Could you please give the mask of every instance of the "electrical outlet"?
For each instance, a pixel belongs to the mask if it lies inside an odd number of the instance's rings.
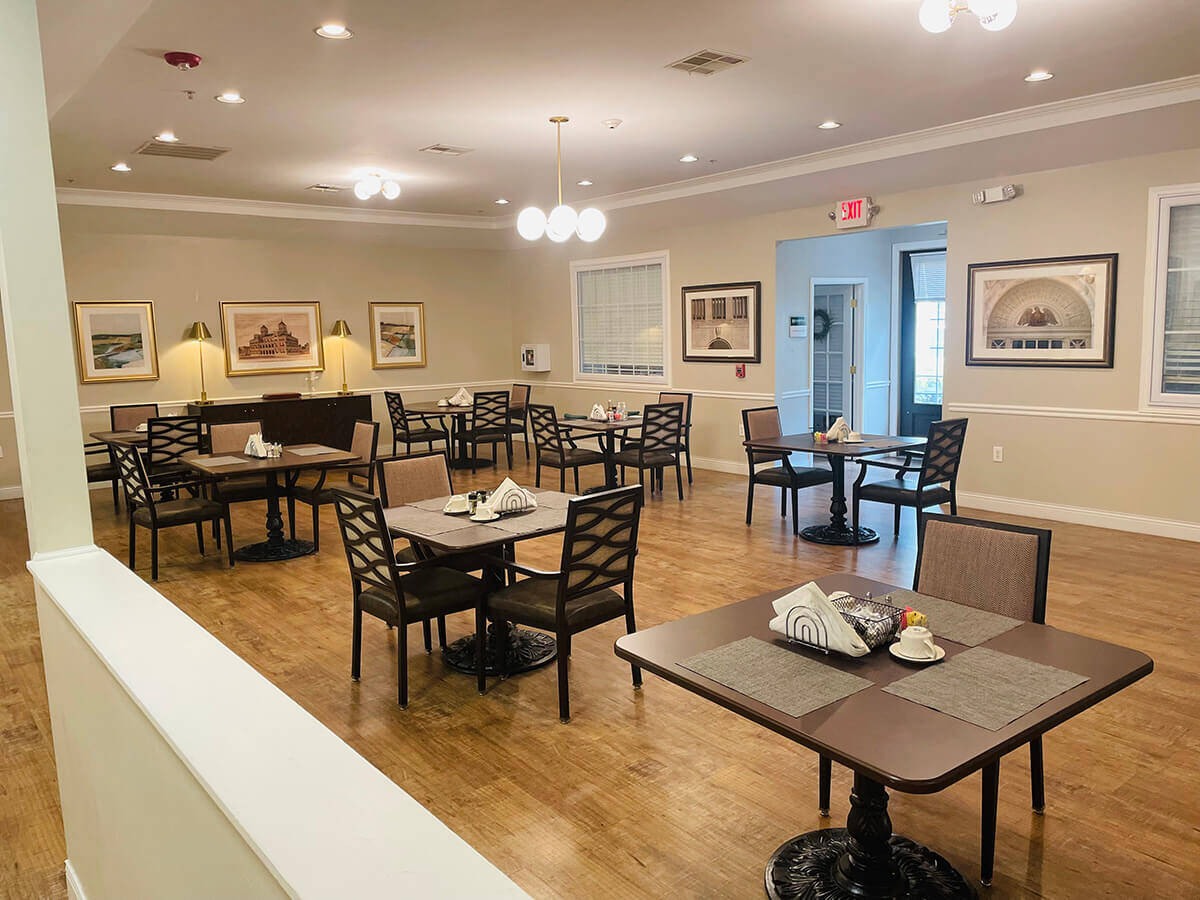
[[[1003,446],[993,446],[993,453],[992,457],[994,462],[1000,463],[1003,462]]]
[[[739,436],[744,439],[745,438],[744,425],[739,424],[738,428]]]

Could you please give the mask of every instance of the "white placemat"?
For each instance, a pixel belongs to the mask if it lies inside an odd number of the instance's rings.
[[[310,446],[312,447],[289,448],[289,452],[295,455],[304,456],[311,456],[328,454],[338,452],[336,449],[323,446]]]
[[[205,458],[194,458],[193,463],[206,467],[216,467],[240,463],[246,461],[238,457],[230,456],[216,456]]]

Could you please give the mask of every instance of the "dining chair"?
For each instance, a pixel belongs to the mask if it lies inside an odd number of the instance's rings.
[[[212,521],[223,521],[230,568],[234,567],[234,560],[230,516],[228,504],[200,496],[163,500],[155,499],[156,490],[149,479],[143,459],[135,447],[113,444],[113,453],[126,497],[129,522],[129,568],[136,569],[136,530],[138,526],[149,528],[151,535],[151,565],[152,581],[158,580],[158,534],[160,529],[194,523],[200,554],[204,555],[203,524]],[[218,533],[217,545],[220,549],[220,538]]]
[[[201,453],[202,447],[202,426],[200,417],[190,416],[172,416],[168,417],[152,417],[147,420],[147,441],[145,447],[145,466],[152,490],[172,492],[183,486],[178,482],[190,482],[186,486],[193,495],[198,494],[199,488],[204,482],[181,461],[185,455]]]
[[[112,431],[134,431],[139,426],[145,424],[151,419],[159,416],[159,408],[157,403],[141,403],[110,406],[110,425]]]
[[[108,444],[103,442],[90,442],[84,444],[84,450],[87,484],[111,481],[114,509],[120,511],[120,481],[114,457]]]
[[[525,448],[526,460],[530,459],[529,412],[528,407],[531,394],[531,386],[527,384],[514,384],[510,392],[508,429],[514,435],[522,435]]]
[[[692,464],[690,450],[690,437],[692,422],[692,406],[693,394],[689,392],[665,391],[659,393],[659,403],[682,403],[684,407],[683,418],[682,439],[679,452],[685,455],[688,479],[689,484],[693,484]],[[627,433],[620,434],[620,449],[630,449],[640,443],[640,436]]]
[[[781,516],[787,516],[789,490],[792,501],[793,534],[799,534],[798,496],[801,489],[833,482],[832,470],[820,467],[793,466],[790,459],[790,453],[781,451],[758,451],[747,448],[748,473],[748,489],[746,515],[746,525],[751,525],[755,485],[763,484],[780,488],[781,504]],[[743,432],[747,440],[767,440],[782,436],[782,426],[778,406],[742,409]],[[764,463],[771,463],[767,468],[757,468]]]
[[[555,633],[557,644],[557,672],[560,722],[570,721],[568,663],[573,635],[624,615],[627,633],[636,631],[633,598],[633,583],[643,491],[637,485],[569,500],[559,571],[539,571],[507,559],[495,559],[494,564],[507,570],[514,581],[508,586],[480,598],[476,613],[478,690],[486,693],[484,658],[488,618],[495,622],[499,638],[497,651],[502,678],[507,674],[509,623]],[[640,668],[631,666],[633,686],[640,689],[642,682]]]
[[[332,495],[349,567],[353,593],[351,678],[358,682],[361,673],[362,617],[364,612],[397,629],[398,681],[398,702],[402,710],[408,706],[407,647],[407,625],[420,621],[427,627],[431,618],[476,608],[485,594],[484,582],[432,559],[403,562],[396,558],[384,515],[382,500],[372,494],[352,489],[332,489]]]
[[[543,466],[560,469],[560,491],[566,491],[565,473],[568,468],[573,469],[575,493],[580,491],[579,471],[582,466],[604,464],[604,456],[600,451],[578,447],[570,435],[570,429],[560,425],[554,406],[547,405],[530,405],[528,411],[532,427],[536,454],[535,487],[541,487],[541,471]]]
[[[471,445],[472,473],[477,472],[475,460],[479,444],[491,443],[493,464],[497,463],[497,444],[504,443],[506,447],[508,469],[512,469],[512,433],[509,429],[509,391],[497,391],[495,392],[478,392],[474,394],[469,427],[462,433],[461,438]]]
[[[266,501],[270,491],[266,475],[240,475],[226,478],[217,477],[212,482],[212,499],[228,504],[244,502]],[[262,433],[262,421],[246,421],[230,423],[213,424],[208,427],[208,439],[209,451],[214,455],[242,453],[251,434]],[[219,469],[215,469],[213,473],[219,473]]]
[[[680,450],[682,439],[683,403],[648,404],[643,411],[641,436],[636,446],[613,453],[613,462],[621,468],[621,483],[624,484],[626,467],[635,467],[639,472],[639,478],[644,471],[650,471],[649,489],[652,497],[656,482],[661,496],[662,490],[662,471],[669,466],[673,466],[676,473],[678,496],[683,501],[682,473],[680,466]]]
[[[449,449],[450,436],[441,417],[433,414],[405,411],[402,396],[399,392],[385,391],[385,397],[393,433],[393,441],[392,456],[397,455],[398,443],[404,442],[406,454],[411,453],[411,448],[414,443],[428,443],[431,452],[436,441],[444,441]]]
[[[320,550],[320,507],[334,502],[334,490],[344,487],[357,488],[373,493],[375,489],[375,468],[379,423],[372,420],[358,420],[354,423],[351,444],[349,451],[363,461],[322,468],[316,471],[314,480],[310,482],[300,480],[306,476],[303,471],[297,473],[288,487],[289,536],[295,541],[295,510],[297,501],[309,505],[312,512],[312,539],[315,552]],[[334,472],[346,474],[346,481],[327,486],[328,476]]]
[[[956,484],[968,420],[961,418],[931,422],[919,466],[909,465],[907,460],[902,464],[875,459],[859,458],[860,471],[852,490],[852,521],[854,529],[858,527],[860,502],[864,500],[892,504],[894,508],[894,534],[899,536],[902,507],[915,507],[918,523],[925,508],[949,503],[951,514],[957,514]],[[887,480],[863,483],[870,468],[879,468],[895,472],[895,476]],[[916,483],[904,476],[916,472]]]

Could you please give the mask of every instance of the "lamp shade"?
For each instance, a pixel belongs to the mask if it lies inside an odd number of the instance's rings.
[[[338,319],[334,324],[331,331],[331,336],[341,337],[343,338],[351,335],[351,331],[346,321],[342,319]]]
[[[185,337],[190,340],[205,340],[211,338],[212,336],[205,323],[201,321],[194,321]]]

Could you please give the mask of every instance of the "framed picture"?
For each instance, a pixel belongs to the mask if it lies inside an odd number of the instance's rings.
[[[370,302],[369,307],[369,318],[371,330],[371,351],[373,368],[378,369],[398,367],[424,367],[427,363],[423,302],[396,303]]]
[[[92,383],[158,379],[159,375],[152,301],[78,301],[73,303],[77,355],[81,383]]]
[[[1117,260],[1116,253],[968,265],[966,364],[980,366],[1113,367]]]
[[[226,375],[231,376],[318,371],[324,369],[323,344],[319,301],[288,302],[223,301],[219,305],[225,355]]]
[[[757,363],[761,361],[761,281],[683,287],[682,292],[683,360],[693,362],[726,362]]]

